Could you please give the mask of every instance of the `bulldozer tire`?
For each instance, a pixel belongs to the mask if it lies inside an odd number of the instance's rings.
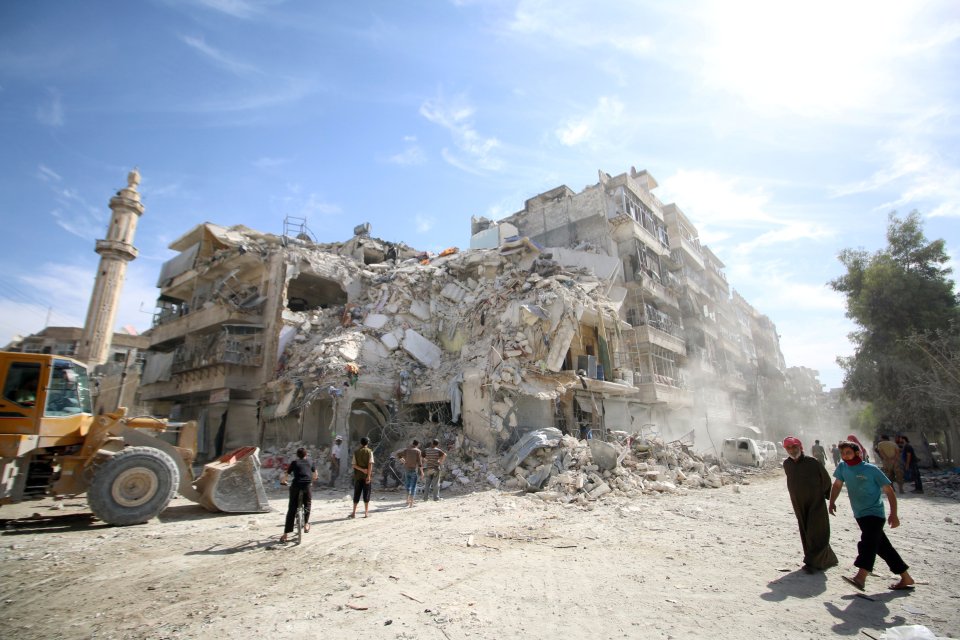
[[[88,501],[93,514],[101,520],[111,525],[120,526],[144,523],[161,513],[167,506],[175,494],[179,483],[179,473],[176,464],[166,452],[151,447],[139,446],[126,448],[98,467],[88,490]]]

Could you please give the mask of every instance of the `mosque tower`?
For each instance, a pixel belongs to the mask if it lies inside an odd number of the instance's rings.
[[[112,212],[106,239],[96,240],[96,250],[101,258],[76,359],[93,366],[105,363],[109,356],[120,296],[124,282],[128,262],[136,258],[139,252],[133,245],[138,220],[145,210],[137,190],[140,180],[140,175],[136,167],[127,177],[127,187],[119,191],[110,201],[109,205]]]

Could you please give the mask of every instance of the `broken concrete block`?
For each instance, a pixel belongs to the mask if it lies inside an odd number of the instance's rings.
[[[413,300],[410,305],[410,313],[417,318],[425,322],[430,320],[431,316],[430,306],[429,303],[421,300]]]
[[[392,352],[398,348],[400,344],[400,341],[397,336],[395,331],[390,333],[387,333],[380,337],[380,340],[387,350]]]
[[[359,349],[357,344],[352,342],[346,342],[338,345],[338,352],[343,359],[349,361],[356,361],[359,356]]]
[[[390,356],[390,352],[380,340],[368,336],[364,343],[362,351],[365,365],[373,364]]]
[[[673,483],[665,481],[653,481],[645,484],[645,486],[648,489],[660,492],[669,493],[674,493],[677,491],[677,487]]]
[[[449,282],[441,289],[440,294],[452,301],[459,303],[465,298],[468,292],[457,283],[455,282]]]
[[[370,328],[376,329],[380,329],[384,327],[390,319],[387,315],[375,313],[369,313],[364,320],[364,325]]]
[[[431,368],[435,368],[439,366],[441,362],[442,350],[436,345],[412,329],[407,329],[404,333],[402,346],[405,351],[423,364]]]
[[[615,446],[597,439],[591,439],[589,442],[590,451],[594,462],[600,469],[605,470],[613,469],[617,466],[618,452]]]
[[[591,490],[587,495],[589,499],[594,500],[605,494],[609,493],[612,489],[607,483],[603,482]]]

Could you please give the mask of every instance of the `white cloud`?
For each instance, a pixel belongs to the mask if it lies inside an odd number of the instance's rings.
[[[493,153],[501,144],[496,138],[483,136],[477,132],[473,123],[474,109],[461,95],[449,101],[442,97],[424,102],[418,112],[429,121],[446,129],[450,132],[454,143],[460,152],[459,156],[445,148],[442,155],[452,165],[472,173],[483,171],[498,171],[503,164]]]
[[[813,240],[821,240],[835,235],[832,230],[820,224],[807,221],[784,221],[781,227],[763,233],[747,241],[736,245],[735,250],[739,253],[750,253],[756,249],[772,245],[792,243],[802,239]]]
[[[44,125],[54,127],[61,127],[65,122],[65,118],[64,109],[60,93],[55,89],[48,89],[48,100],[37,108],[36,112],[36,116],[39,122]]]
[[[269,5],[276,4],[276,0],[271,1],[237,0],[197,0],[198,4],[209,9],[220,12],[236,18],[247,19],[257,16]]]
[[[751,227],[768,226],[779,221],[769,213],[770,199],[763,189],[743,186],[741,178],[727,177],[713,171],[681,169],[660,182],[658,193],[662,199],[682,203],[681,208],[697,227],[702,236],[707,235],[706,230],[715,227]]]
[[[386,162],[403,166],[411,166],[424,164],[426,161],[426,157],[421,147],[416,144],[409,144],[403,151],[388,157]]]
[[[43,164],[38,165],[37,177],[43,181],[48,183],[53,182],[59,182],[62,180],[61,176],[51,169]]]
[[[206,57],[217,65],[238,76],[244,76],[252,74],[261,74],[260,70],[253,66],[235,59],[229,56],[213,46],[207,44],[202,37],[182,36],[179,38],[186,44]]]
[[[655,39],[643,32],[645,21],[628,19],[635,15],[624,3],[604,2],[585,3],[576,1],[566,2],[560,0],[522,0],[518,4],[515,12],[507,26],[508,30],[524,37],[544,37],[568,47],[603,49],[611,48],[616,52],[639,57],[649,55],[655,48]],[[642,7],[647,11],[653,11],[652,7]]]
[[[908,3],[890,0],[851,0],[841,3],[819,0],[798,4],[767,2],[763,0],[740,0],[734,7],[726,3],[703,2],[691,13],[700,23],[704,43],[696,49],[701,61],[701,80],[705,85],[736,95],[752,108],[774,114],[795,114],[814,117],[834,117],[864,109],[873,111],[894,108],[901,110],[915,100],[910,87],[919,76],[917,68],[936,63],[937,50],[960,36],[949,2]]]
[[[57,225],[70,233],[86,240],[95,240],[98,235],[104,232],[107,215],[101,208],[89,204],[75,188],[53,188],[54,197],[58,206],[50,211],[55,220]]]
[[[960,217],[960,169],[939,153],[925,149],[926,143],[901,138],[883,142],[880,147],[880,155],[888,162],[865,180],[838,187],[834,190],[835,198],[877,191],[893,191],[898,193],[895,197],[876,206],[875,210],[908,209],[916,208],[931,217]]]
[[[415,214],[415,220],[416,228],[418,233],[425,233],[429,231],[433,228],[435,222],[432,218],[425,216],[421,214]]]
[[[23,336],[38,332],[46,326],[48,316],[50,326],[64,326],[83,327],[95,278],[97,261],[90,261],[73,263],[44,263],[25,273],[12,275],[15,286],[2,288],[0,299],[0,345],[4,345],[16,334]],[[158,290],[155,286],[157,267],[154,262],[136,260],[129,263],[115,322],[115,330],[128,325],[134,326],[141,333],[151,326]]]
[[[624,106],[622,102],[615,97],[602,96],[598,100],[597,104],[590,112],[583,116],[569,119],[566,123],[556,130],[555,134],[563,145],[570,146],[593,142],[596,138],[610,133],[619,128],[623,120]]]

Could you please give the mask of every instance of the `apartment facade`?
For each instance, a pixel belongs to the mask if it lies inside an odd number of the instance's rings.
[[[639,421],[660,425],[673,438],[695,431],[700,445],[714,433],[776,437],[765,428],[761,400],[764,389],[783,386],[784,362],[774,324],[729,287],[722,260],[700,241],[697,229],[676,204],[663,204],[652,192],[658,185],[650,173],[633,169],[616,177],[600,171],[599,182],[577,193],[563,185],[527,200],[524,209],[503,220],[548,250],[554,247],[576,247],[616,258],[622,263],[618,282],[625,290],[621,318],[625,326],[607,333],[619,333],[621,349],[611,355],[614,378],[626,379],[637,391],[628,399],[634,426]]]

